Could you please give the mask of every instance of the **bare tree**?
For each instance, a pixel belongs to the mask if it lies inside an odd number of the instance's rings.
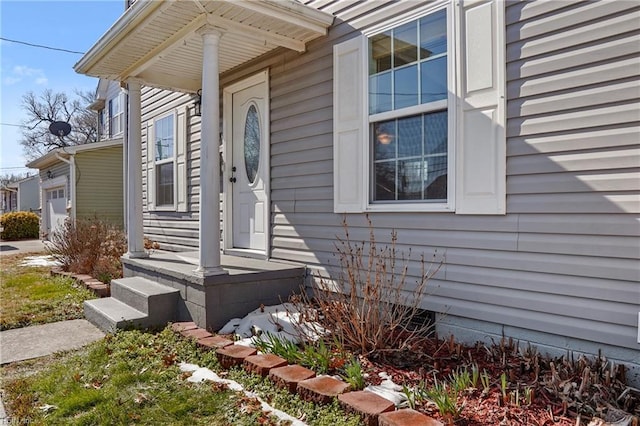
[[[5,173],[1,175],[0,176],[0,186],[3,187],[11,183],[19,181],[23,179],[29,175],[20,173],[17,174],[13,173]]]
[[[94,99],[94,94],[91,92],[75,91],[72,99],[65,93],[58,93],[48,89],[38,95],[30,91],[24,95],[22,101],[22,107],[27,117],[23,123],[22,138],[20,142],[23,147],[25,156],[30,160],[37,158],[56,148],[67,146],[97,142],[97,113],[87,108]],[[64,137],[55,136],[49,132],[49,125],[56,121],[65,121],[71,125],[71,133]]]

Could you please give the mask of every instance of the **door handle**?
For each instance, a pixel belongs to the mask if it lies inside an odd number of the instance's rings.
[[[237,179],[235,178],[237,177],[230,177],[229,180],[231,183],[235,183]]]

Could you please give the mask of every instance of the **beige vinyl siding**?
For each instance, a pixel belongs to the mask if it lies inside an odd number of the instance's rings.
[[[76,177],[76,218],[88,218],[97,217],[121,227],[123,226],[123,185],[122,146],[114,146],[108,148],[79,152],[75,155]]]
[[[412,252],[414,260],[421,254],[444,262],[422,306],[453,318],[470,319],[472,324],[491,323],[520,331],[516,338],[546,333],[637,351],[638,315],[640,308],[640,254],[638,216],[640,212],[640,158],[639,149],[640,111],[638,103],[640,36],[636,23],[639,8],[635,2],[597,2],[539,1],[535,2],[509,2],[506,12],[507,64],[507,214],[503,216],[463,216],[447,213],[371,213],[379,242],[389,242],[392,228],[398,231],[398,249]],[[315,270],[336,271],[335,236],[342,236],[342,215],[333,214],[332,46],[419,5],[415,2],[364,2],[309,0],[303,3],[337,15],[328,35],[310,43],[305,53],[278,50],[221,76],[221,88],[269,67],[270,72],[271,136],[271,258],[305,263]],[[197,199],[199,180],[199,118],[189,115],[189,180],[190,214],[145,212],[145,234],[177,250],[197,247]],[[145,122],[172,105],[189,102],[190,96],[146,88],[143,92],[143,141],[146,130]],[[363,215],[346,215],[353,240],[367,239],[368,232]],[[419,269],[415,260],[409,270],[415,274]],[[550,338],[548,344],[565,340]]]

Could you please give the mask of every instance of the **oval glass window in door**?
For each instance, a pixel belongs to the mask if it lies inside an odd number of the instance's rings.
[[[260,126],[258,112],[255,105],[251,105],[248,110],[245,121],[244,144],[244,155],[246,174],[249,182],[254,183],[258,172],[260,155]]]

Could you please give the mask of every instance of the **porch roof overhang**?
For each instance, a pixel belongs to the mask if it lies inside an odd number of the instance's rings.
[[[219,72],[223,73],[279,47],[283,47],[301,52],[305,50],[307,42],[325,35],[333,20],[333,16],[304,5],[295,0],[168,0],[162,1],[138,0],[129,8],[80,60],[73,68],[76,72],[90,76],[118,81],[134,79],[145,85],[190,93],[196,92],[202,86],[202,37],[195,31],[206,25],[217,28],[224,34],[220,41],[219,56]]]

